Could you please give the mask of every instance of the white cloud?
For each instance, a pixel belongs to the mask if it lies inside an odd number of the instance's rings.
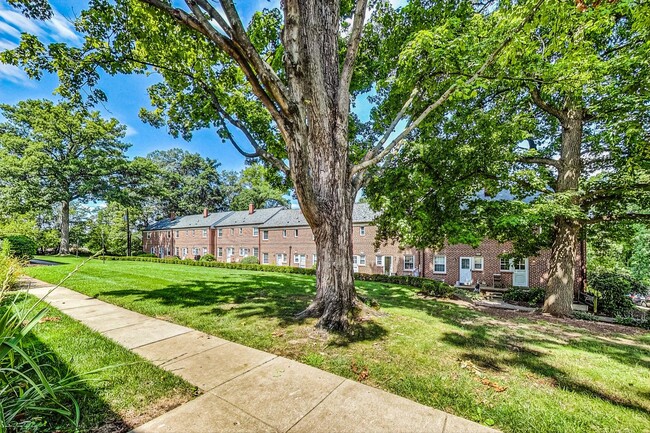
[[[130,137],[138,134],[138,132],[135,128],[128,124],[124,122],[122,122],[126,127],[125,137]]]
[[[0,51],[6,50],[10,50],[16,47],[17,45],[17,43],[0,38]]]
[[[13,38],[18,39],[21,33],[30,33],[53,42],[76,42],[80,41],[79,35],[75,33],[73,24],[57,11],[53,10],[53,17],[49,20],[43,21],[31,20],[20,13],[5,6],[0,4],[0,35]]]
[[[21,70],[19,68],[12,65],[0,64],[0,80],[4,80],[27,87],[34,87],[34,82],[30,81],[26,74]]]
[[[0,21],[0,35],[5,36],[9,36],[15,38],[19,38],[20,36],[20,31],[15,28],[4,22]]]

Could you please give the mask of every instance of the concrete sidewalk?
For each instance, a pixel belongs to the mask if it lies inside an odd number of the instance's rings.
[[[143,357],[183,378],[203,391],[203,395],[133,430],[137,433],[215,432],[375,432],[487,433],[495,430],[392,394],[311,367],[291,360],[234,343],[185,327],[139,314],[61,287],[49,295],[46,300],[64,313],[137,353]],[[23,278],[30,294],[44,296],[54,286],[31,278]]]

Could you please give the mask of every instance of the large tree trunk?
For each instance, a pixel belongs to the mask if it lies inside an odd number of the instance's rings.
[[[127,256],[131,256],[131,236],[130,225],[129,210],[127,206],[125,209],[125,224],[126,228],[127,244]]]
[[[59,254],[64,255],[69,254],[69,248],[70,210],[70,205],[69,201],[62,201],[61,218],[61,230],[60,228],[61,236]]]
[[[330,330],[345,330],[349,323],[349,315],[356,301],[353,277],[352,254],[352,208],[356,191],[351,182],[348,142],[349,88],[340,89],[339,64],[339,0],[285,0],[285,26],[283,32],[288,87],[294,101],[301,101],[293,107],[293,120],[282,125],[283,136],[287,144],[292,178],[301,208],[314,234],[318,254],[317,291],[315,300],[299,317],[319,317],[318,327]]]
[[[571,315],[575,280],[576,276],[576,261],[578,253],[580,226],[579,222],[563,217],[556,218],[555,236],[551,250],[550,271],[543,311],[559,317]],[[562,139],[556,192],[560,193],[573,194],[570,198],[571,204],[576,205],[578,200],[577,196],[582,165],[580,157],[583,128],[583,109],[569,108],[566,112],[566,117],[562,123]]]

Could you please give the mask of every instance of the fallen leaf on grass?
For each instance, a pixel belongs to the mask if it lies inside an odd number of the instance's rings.
[[[356,374],[358,375],[357,380],[361,382],[365,380],[369,377],[369,371],[367,367],[360,368],[359,365],[358,367],[354,361],[351,365],[351,370]]]
[[[497,392],[502,392],[506,390],[508,388],[499,385],[496,383],[489,380],[485,378],[483,378],[482,380],[481,378],[481,383],[487,386],[492,388]]]
[[[284,336],[285,332],[280,330],[274,332],[273,331],[272,336],[276,337],[280,337]]]

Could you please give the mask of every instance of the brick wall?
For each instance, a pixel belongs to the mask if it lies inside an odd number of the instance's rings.
[[[217,260],[224,262],[238,262],[247,256],[253,256],[256,248],[259,255],[261,231],[254,235],[255,227],[251,226],[231,226],[227,227],[220,227],[214,230],[216,239],[215,248]],[[232,248],[234,252],[232,256],[228,259],[228,248]],[[218,255],[220,247],[222,255]],[[221,236],[219,236],[219,230],[221,230]]]
[[[354,223],[353,230],[353,250],[356,262],[355,270],[362,273],[383,273],[388,267],[388,256],[391,261],[391,273],[399,275],[418,275],[441,280],[453,285],[460,280],[460,257],[468,257],[471,262],[471,279],[473,284],[479,281],[482,285],[493,286],[494,274],[500,274],[504,284],[508,286],[513,284],[513,269],[501,269],[500,255],[512,251],[512,243],[502,243],[492,240],[484,240],[477,249],[464,244],[448,245],[436,252],[429,250],[424,251],[411,248],[400,249],[398,244],[391,242],[382,244],[375,250],[376,226]],[[194,257],[193,248],[199,248],[199,255],[204,255],[204,247],[220,261],[227,261],[227,248],[233,248],[234,252],[230,261],[237,262],[244,258],[241,248],[248,248],[248,255],[253,255],[256,247],[260,263],[267,259],[269,264],[278,265],[278,254],[286,260],[280,265],[313,267],[316,253],[315,244],[310,227],[274,228],[260,228],[255,236],[253,226],[221,227],[222,237],[218,236],[218,229],[203,228],[153,231],[149,239],[144,231],[143,240],[143,250],[150,253],[152,246],[163,249],[166,257],[168,248],[172,255],[183,257],[183,248],[187,248],[186,257]],[[539,255],[528,259],[528,285],[532,287],[544,287],[548,279],[550,251],[544,250]],[[437,273],[434,268],[434,256],[445,257],[445,270]],[[482,269],[475,269],[474,261],[482,262]],[[304,256],[304,262],[295,263],[296,254],[299,260]],[[222,248],[222,257],[218,256],[218,248]],[[581,283],[576,278],[576,288]],[[207,230],[207,236],[203,236],[203,230]]]

